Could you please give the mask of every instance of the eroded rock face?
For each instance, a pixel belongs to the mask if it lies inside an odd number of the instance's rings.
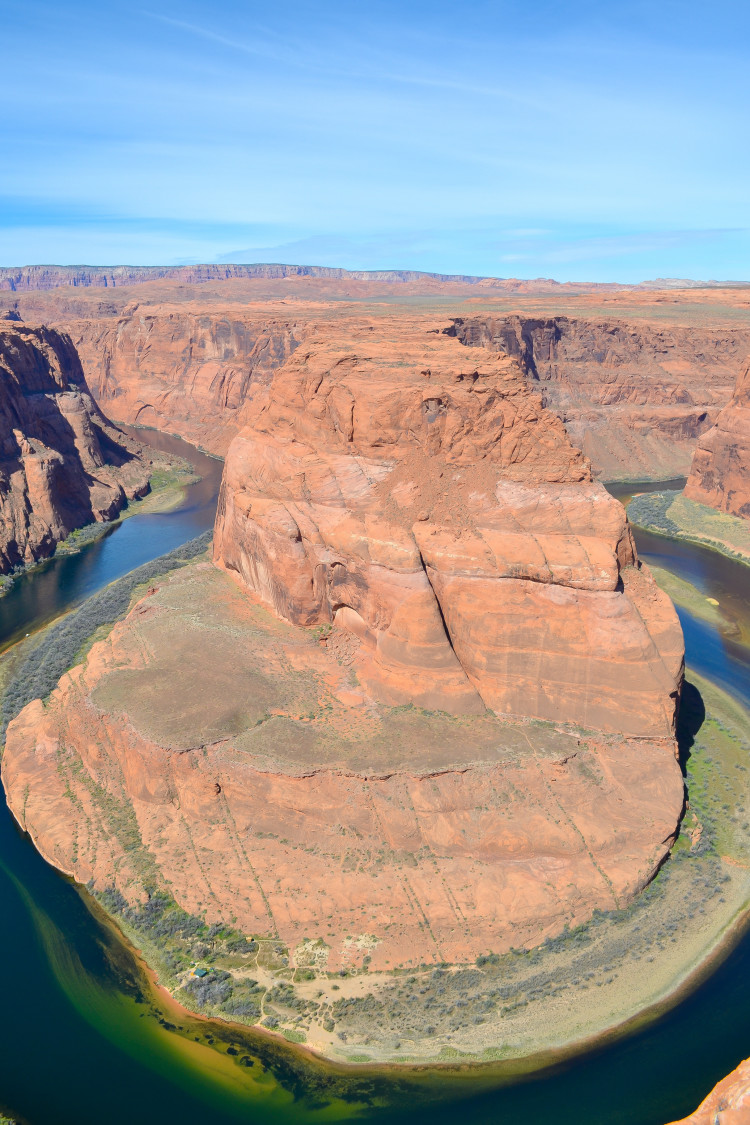
[[[730,394],[737,364],[750,345],[750,334],[743,326],[658,326],[612,318],[513,315],[504,317],[481,316],[457,319],[451,329],[467,346],[478,346],[515,356],[542,395],[544,404],[563,419],[574,444],[588,455],[597,472],[607,479],[664,479],[686,475],[698,440],[711,428]]]
[[[664,479],[687,475],[696,443],[730,398],[739,362],[750,349],[750,330],[740,316],[746,300],[741,291],[665,293],[580,286],[385,273],[362,276],[333,271],[264,266],[243,276],[242,267],[182,267],[174,270],[60,270],[43,267],[7,273],[17,292],[3,301],[30,321],[52,324],[72,335],[91,391],[107,415],[121,422],[137,422],[172,431],[222,456],[246,420],[247,405],[304,337],[323,323],[345,323],[367,315],[376,330],[385,308],[395,310],[407,294],[411,323],[429,327],[435,315],[432,303],[450,297],[458,314],[451,327],[462,341],[516,357],[545,404],[563,420],[574,444],[590,457],[595,473],[606,479]],[[464,315],[476,303],[528,309],[521,313]],[[612,309],[606,316],[598,308],[602,302]]]
[[[483,714],[461,717],[365,703],[350,677],[353,653],[338,633],[322,644],[316,631],[286,625],[260,607],[223,573],[205,562],[173,574],[64,677],[46,705],[32,702],[8,728],[2,778],[15,816],[51,863],[101,890],[115,884],[131,902],[141,900],[146,889],[165,888],[185,909],[249,933],[276,936],[289,947],[293,965],[318,941],[322,968],[390,968],[472,960],[480,953],[536,944],[563,929],[628,902],[648,881],[669,849],[681,811],[684,785],[670,739],[630,739]]]
[[[750,519],[750,360],[739,374],[731,401],[719,414],[714,427],[704,434],[699,441],[684,494],[690,499],[736,516]]]
[[[9,320],[0,322],[0,565],[0,572],[48,556],[71,531],[89,522],[112,519],[131,498],[148,489],[149,465],[141,456],[141,448],[110,424],[92,399],[75,349],[69,337],[44,327],[31,327]]]
[[[592,480],[588,461],[571,443],[559,418],[544,410],[514,358],[463,346],[440,329],[383,316],[376,329],[366,320],[317,327],[249,406],[248,425],[230,446],[215,530],[215,567],[204,561],[174,575],[142,602],[62,680],[47,705],[32,703],[9,725],[2,774],[11,808],[49,860],[81,881],[118,888],[131,902],[163,887],[186,909],[288,943],[293,964],[316,941],[326,968],[390,968],[471,960],[481,953],[528,945],[630,900],[650,879],[670,848],[683,807],[683,784],[672,732],[682,670],[682,636],[673,607],[638,563],[623,508]]]
[[[719,1083],[692,1115],[678,1122],[671,1125],[746,1125],[750,1120],[750,1060],[745,1060],[728,1076]]]
[[[304,336],[307,326],[258,312],[233,309],[214,314],[165,308],[156,311],[134,308],[115,320],[75,322],[70,327],[96,398],[117,420],[169,431],[224,457],[231,441],[243,424],[245,411],[256,389],[268,383],[274,370],[290,356]]]
[[[229,451],[216,525],[215,559],[281,618],[295,624],[332,626],[352,634],[360,645],[355,668],[366,693],[390,706],[410,703],[457,713],[494,712],[576,723],[646,737],[671,737],[682,675],[683,639],[672,604],[638,565],[623,507],[592,481],[588,461],[571,444],[560,421],[541,407],[514,359],[464,347],[451,336],[393,320],[376,333],[370,325],[352,326],[346,337],[320,328],[275,375],[270,389]]]

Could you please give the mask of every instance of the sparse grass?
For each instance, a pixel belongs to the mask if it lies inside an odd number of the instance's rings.
[[[744,520],[691,501],[678,491],[665,490],[641,495],[633,498],[627,507],[628,517],[633,524],[662,535],[694,542],[719,552],[739,561],[750,564],[750,524]]]

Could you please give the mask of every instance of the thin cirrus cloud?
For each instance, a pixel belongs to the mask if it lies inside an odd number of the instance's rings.
[[[366,6],[281,0],[272,9],[244,0],[158,0],[136,10],[123,1],[69,0],[63,9],[44,0],[9,0],[4,22],[6,84],[24,91],[24,112],[0,120],[4,162],[0,190],[0,263],[101,258],[161,262],[249,253],[365,268],[428,268],[439,272],[557,274],[563,279],[635,280],[650,275],[746,276],[750,147],[742,143],[750,108],[741,43],[750,29],[748,13],[730,0],[715,0],[710,12],[698,2],[617,0],[605,6],[584,0],[468,0],[459,13],[446,0],[374,1]]]

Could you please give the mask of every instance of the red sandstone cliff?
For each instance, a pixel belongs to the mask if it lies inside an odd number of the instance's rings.
[[[623,507],[592,481],[587,460],[570,444],[562,424],[541,406],[513,359],[465,347],[443,332],[393,320],[375,330],[369,324],[351,325],[347,334],[320,328],[274,377],[269,393],[255,404],[250,424],[234,441],[227,459],[214,539],[215,559],[282,618],[297,624],[332,624],[352,633],[361,645],[359,677],[372,696],[390,704],[409,703],[456,712],[492,711],[574,722],[629,734],[663,736],[671,734],[682,671],[682,635],[671,603],[638,566]]]
[[[472,959],[482,952],[527,945],[630,900],[667,856],[681,814],[684,788],[674,751],[673,724],[682,671],[682,635],[673,607],[637,562],[624,511],[591,476],[587,459],[573,447],[559,418],[544,410],[514,358],[464,346],[438,324],[384,317],[321,325],[304,340],[247,407],[248,424],[231,444],[214,535],[217,569],[203,562],[173,576],[142,601],[60,683],[47,704],[32,703],[9,725],[2,772],[11,809],[50,862],[101,889],[114,883],[131,902],[143,896],[145,885],[163,887],[187,910],[289,943],[293,960],[318,941],[328,969],[363,966],[364,950],[374,969]]]
[[[743,326],[723,326],[721,330],[705,326],[655,325],[610,318],[556,316],[549,317],[507,316],[458,318],[452,330],[468,346],[480,346],[516,357],[542,396],[544,404],[562,418],[574,444],[583,450],[605,479],[671,478],[686,474],[698,439],[711,427],[730,393],[737,362],[750,344],[750,335]]]
[[[739,375],[732,398],[718,416],[714,427],[701,436],[695,453],[684,494],[690,499],[736,516],[750,518],[750,363],[748,361]]]
[[[168,429],[222,455],[244,424],[248,403],[307,334],[323,323],[342,323],[367,315],[375,328],[385,308],[407,294],[413,325],[432,323],[431,301],[451,295],[457,310],[477,302],[509,300],[488,283],[447,282],[423,277],[417,281],[357,280],[350,277],[304,276],[210,279],[156,280],[134,284],[130,275],[122,278],[131,288],[69,287],[19,292],[11,301],[27,319],[54,324],[73,337],[93,396],[112,418]],[[485,314],[459,317],[453,322],[459,339],[515,356],[545,404],[563,420],[575,444],[591,458],[596,473],[609,478],[666,478],[687,473],[698,436],[711,426],[730,396],[738,363],[750,348],[748,327],[699,315],[665,322],[648,304],[634,311],[632,293],[626,310],[603,316],[587,309],[594,295],[579,295],[577,316],[538,312],[539,304],[551,305],[551,298],[523,297],[537,311],[530,314]],[[667,299],[663,294],[639,295],[654,306]],[[625,297],[607,293],[610,304]]]
[[[0,321],[0,556],[0,571],[48,556],[71,531],[92,521],[113,519],[129,499],[148,490],[149,466],[141,457],[141,448],[109,423],[91,398],[76,351],[69,337],[44,327],[31,327],[12,321]]]

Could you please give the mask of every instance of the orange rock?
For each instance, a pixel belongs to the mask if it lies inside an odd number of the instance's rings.
[[[165,887],[183,907],[212,921],[233,921],[243,932],[276,935],[292,950],[305,939],[324,941],[328,970],[362,965],[351,938],[365,939],[372,970],[472,960],[481,953],[534,945],[602,910],[625,904],[648,882],[669,849],[682,808],[684,782],[669,739],[629,739],[481,715],[461,718],[373,704],[350,707],[346,655],[332,634],[325,646],[308,630],[284,625],[253,602],[221,572],[203,564],[174,573],[91,650],[86,664],[65,675],[46,706],[33,702],[9,725],[2,777],[13,813],[51,863],[100,889],[116,884],[129,901],[140,900],[146,886]]]
[[[374,699],[393,705],[407,703],[459,713],[494,712],[581,723],[628,734],[671,737],[682,672],[682,635],[671,603],[638,566],[623,507],[592,481],[587,461],[571,445],[559,420],[542,408],[513,359],[463,347],[451,336],[393,319],[376,331],[368,324],[349,324],[349,331],[319,328],[275,375],[269,392],[250,410],[250,424],[233,442],[227,459],[215,534],[215,559],[284,620],[303,625],[332,623],[353,632],[362,643],[355,666],[361,682]]]
[[[736,516],[750,518],[750,361],[748,361],[738,377],[733,395],[729,403],[718,416],[715,426],[700,438],[684,493],[690,499]]]

